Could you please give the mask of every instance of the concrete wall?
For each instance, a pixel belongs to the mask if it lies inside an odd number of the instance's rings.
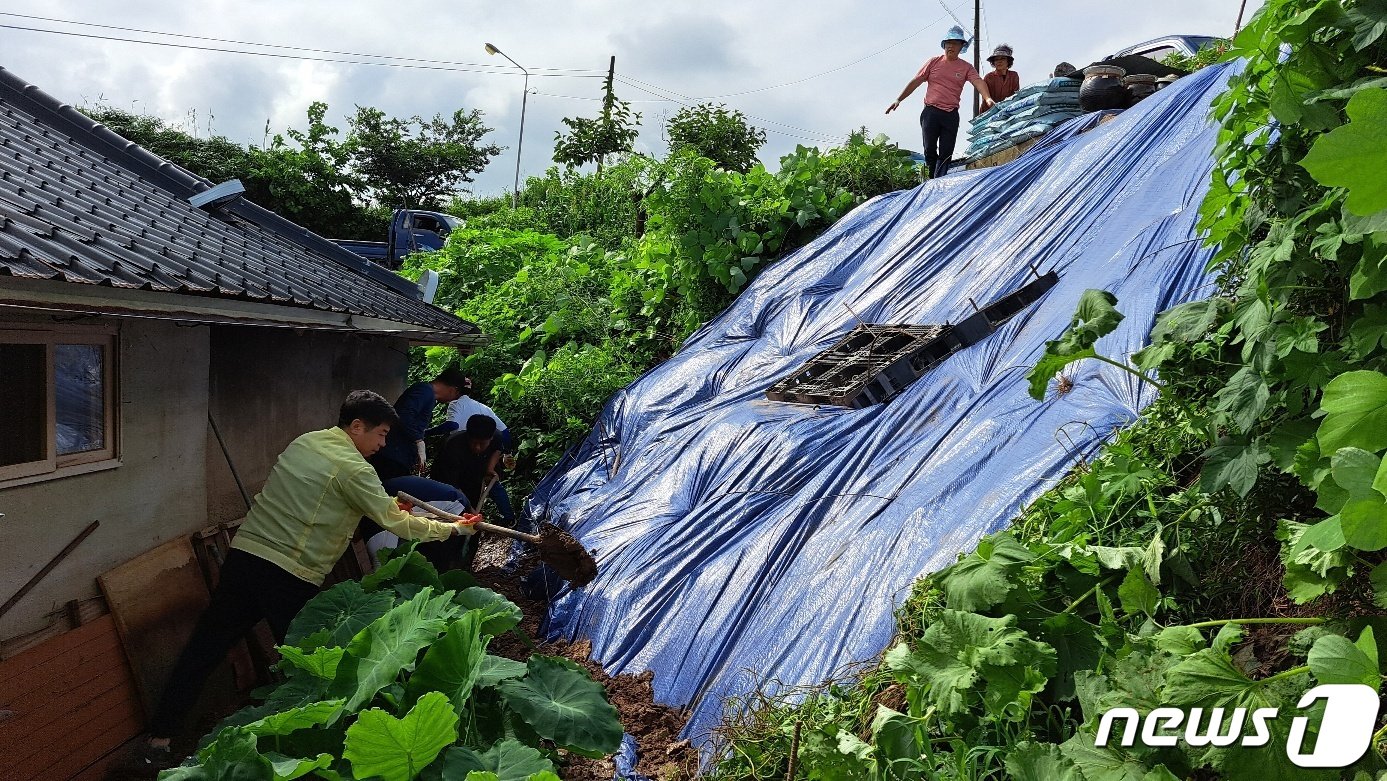
[[[145,320],[126,320],[120,326],[118,365],[119,443],[120,466],[111,470],[59,478],[0,490],[0,597],[7,599],[94,519],[102,525],[0,620],[0,638],[9,638],[41,629],[49,623],[48,613],[61,609],[65,601],[99,595],[96,576],[180,534],[186,534],[205,526],[209,329]]]
[[[302,433],[334,425],[345,394],[354,389],[374,389],[393,403],[403,389],[409,353],[404,340],[265,328],[213,326],[210,341],[210,409],[234,466],[250,497],[261,488],[275,460],[287,444]],[[247,512],[227,460],[209,427],[206,440],[207,514],[208,524],[235,520]]]

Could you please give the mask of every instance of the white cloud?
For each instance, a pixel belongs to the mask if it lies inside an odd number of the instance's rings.
[[[760,89],[720,100],[764,121],[770,139],[761,156],[772,161],[801,143],[813,145],[862,125],[918,149],[917,109],[881,114],[923,60],[938,52],[938,38],[951,22],[940,1],[809,4],[801,2],[637,2],[630,0],[442,4],[420,0],[341,0],[335,4],[210,0],[197,4],[133,0],[118,6],[93,0],[11,0],[8,12],[254,42],[479,64],[458,69],[501,71],[510,63],[482,51],[489,40],[538,75],[543,67],[581,69],[598,76],[617,55],[618,94],[644,115],[641,149],[661,151],[660,120],[680,103],[660,100],[644,90],[669,91],[696,98]],[[267,117],[274,132],[305,124],[305,109],[316,99],[330,103],[329,123],[341,126],[354,105],[371,105],[396,115],[449,113],[458,108],[480,108],[495,131],[487,140],[506,148],[473,185],[478,193],[499,193],[511,187],[521,94],[519,75],[350,65],[188,50],[0,29],[0,64],[66,103],[98,100],[179,121],[195,110],[202,133],[210,115],[215,131],[244,143],[260,143]],[[984,2],[983,56],[1001,41],[1015,46],[1022,82],[1039,80],[1061,59],[1081,66],[1126,45],[1163,34],[1231,34],[1240,0],[1175,0],[1145,4],[1018,0]],[[535,75],[526,115],[523,172],[537,174],[550,165],[553,137],[562,117],[594,114],[597,103],[551,96],[600,96],[600,79]],[[0,24],[73,30],[115,37],[148,36],[1,16]],[[850,67],[777,89],[761,90],[858,61]],[[270,49],[274,53],[347,59],[351,57]],[[945,0],[965,19],[971,3]],[[223,48],[231,45],[185,39],[188,44]],[[627,78],[655,86],[632,87]]]

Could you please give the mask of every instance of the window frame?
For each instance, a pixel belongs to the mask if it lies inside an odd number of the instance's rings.
[[[45,344],[46,388],[45,410],[47,439],[44,459],[9,465],[0,465],[0,488],[52,479],[119,466],[119,427],[117,411],[119,396],[117,385],[119,352],[119,332],[117,326],[33,326],[25,324],[0,322],[0,344]],[[55,357],[55,347],[60,344],[99,345],[103,347],[103,448],[65,455],[57,453],[57,385]]]

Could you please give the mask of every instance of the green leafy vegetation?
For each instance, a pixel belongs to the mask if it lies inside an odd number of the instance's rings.
[[[160,774],[163,781],[286,780],[300,778],[452,781],[474,777],[477,771],[516,781],[547,781],[564,762],[564,751],[598,758],[617,751],[624,731],[600,686],[575,664],[560,658],[534,656],[525,664],[486,653],[493,636],[516,629],[521,611],[498,593],[475,587],[442,591],[439,575],[421,555],[407,547],[394,553],[368,583],[342,582],[313,598],[295,618],[280,650],[283,681],[266,692],[264,702],[233,714],[207,736],[197,754],[182,767]]]
[[[441,275],[436,303],[481,326],[491,342],[461,363],[490,397],[484,398],[519,436],[521,475],[538,475],[556,463],[566,449],[585,437],[604,403],[643,372],[672,354],[690,334],[716,315],[768,264],[810,241],[847,212],[870,197],[919,182],[909,156],[881,137],[870,139],[859,133],[829,151],[799,147],[773,172],[759,163],[742,173],[685,149],[664,161],[631,155],[595,175],[556,169],[527,181],[515,210],[491,202],[456,202],[453,210],[468,220],[441,251],[407,257],[402,272],[409,276],[427,268]],[[436,348],[416,353],[414,372],[422,378],[459,359],[452,349]]]
[[[756,152],[766,141],[765,131],[751,125],[740,111],[728,109],[723,105],[702,104],[682,108],[665,123],[665,130],[671,157],[686,151],[708,159],[724,169],[745,173],[757,162]]]
[[[1383,177],[1383,112],[1387,105],[1387,6],[1376,0],[1269,0],[1225,53],[1246,61],[1212,111],[1221,128],[1211,185],[1200,211],[1221,288],[1212,298],[1175,307],[1160,316],[1147,348],[1131,356],[1103,355],[1097,344],[1119,321],[1121,303],[1102,291],[1086,292],[1071,325],[1030,374],[1032,395],[1041,400],[1066,391],[1065,367],[1076,361],[1105,361],[1158,385],[1160,394],[1138,422],[1030,506],[1008,531],[986,539],[959,562],[922,580],[898,613],[899,638],[880,663],[859,676],[784,698],[752,700],[723,734],[725,749],[713,779],[781,779],[794,762],[797,777],[816,779],[931,779],[1004,778],[1097,781],[1176,779],[1376,778],[1387,771],[1382,714],[1368,750],[1348,769],[1299,768],[1286,755],[1300,696],[1317,684],[1352,683],[1382,691],[1387,573],[1387,186]],[[1194,725],[1165,730],[1166,746],[1099,741],[1102,714],[1112,709],[1183,708]],[[1239,709],[1277,708],[1261,748],[1204,736],[1253,733],[1250,721],[1221,722]],[[1318,721],[1312,714],[1302,750],[1312,747]]]

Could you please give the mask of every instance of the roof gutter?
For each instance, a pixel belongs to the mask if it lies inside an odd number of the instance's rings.
[[[151,319],[187,323],[289,328],[402,338],[417,346],[451,346],[470,352],[486,343],[486,338],[478,332],[441,331],[422,326],[354,314],[237,300],[141,290],[8,278],[0,293],[0,309],[19,309],[128,318]]]

